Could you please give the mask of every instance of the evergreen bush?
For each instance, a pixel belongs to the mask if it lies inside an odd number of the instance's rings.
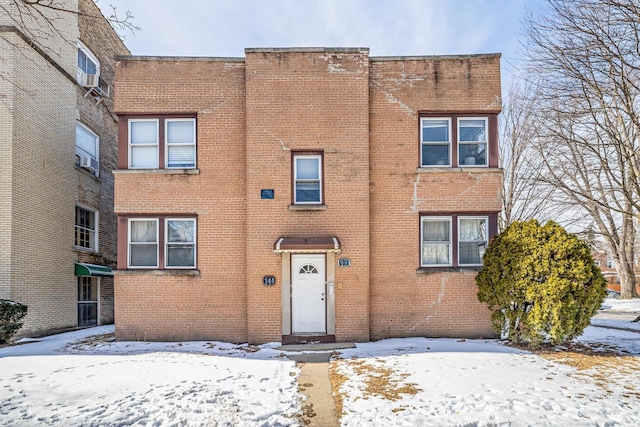
[[[606,282],[600,270],[595,264],[588,245],[569,233],[552,220],[541,226],[535,219],[524,222],[514,222],[490,242],[484,257],[484,265],[476,278],[479,300],[486,303],[492,312],[492,321],[496,332],[511,342],[525,344],[534,348],[547,341],[557,344],[573,339],[581,334],[601,305],[606,293]]]
[[[27,306],[13,301],[0,299],[0,344],[8,342],[11,337],[22,327],[22,319],[27,315]]]

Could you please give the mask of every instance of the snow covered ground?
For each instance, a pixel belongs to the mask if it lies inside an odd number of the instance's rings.
[[[513,348],[495,340],[467,340],[408,338],[358,344],[356,349],[343,350],[331,364],[342,405],[344,426],[483,425],[607,425],[636,426],[640,417],[640,326],[628,320],[597,317],[592,322],[606,327],[589,327],[574,346],[565,351],[546,354],[531,353]],[[155,343],[135,342],[116,342],[109,339],[114,327],[106,326],[57,335],[30,342],[0,348],[0,426],[285,426],[298,424],[295,418],[301,407],[296,377],[298,369],[274,343],[257,347],[216,342]],[[610,312],[617,310],[640,314],[640,299],[632,302],[607,299],[603,306]],[[622,350],[628,356],[614,356],[613,347]],[[583,352],[585,348],[594,348],[590,355]],[[639,332],[611,328],[635,329]]]

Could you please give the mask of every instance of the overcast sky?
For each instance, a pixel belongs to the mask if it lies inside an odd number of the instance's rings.
[[[134,16],[133,23],[141,29],[133,34],[124,31],[125,43],[133,55],[177,56],[244,57],[244,48],[269,47],[369,47],[371,56],[442,55],[451,54],[502,53],[503,72],[509,73],[519,54],[519,40],[522,19],[527,12],[535,13],[545,0],[97,0],[106,17],[112,14],[111,4],[121,17],[128,9]]]

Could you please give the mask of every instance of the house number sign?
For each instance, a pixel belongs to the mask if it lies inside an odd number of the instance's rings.
[[[350,265],[350,259],[348,258],[339,258],[338,261],[338,266],[343,267],[349,267]]]
[[[269,275],[263,277],[263,285],[267,286],[271,286],[275,285],[276,281],[276,280],[275,276]]]

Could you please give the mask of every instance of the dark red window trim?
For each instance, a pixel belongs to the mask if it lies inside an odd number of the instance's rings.
[[[451,148],[452,154],[451,167],[459,167],[458,156],[458,119],[472,117],[482,118],[486,117],[488,120],[488,149],[489,151],[488,168],[497,168],[499,159],[498,154],[498,113],[476,112],[450,112],[445,111],[435,112],[427,112],[423,111],[419,112],[418,129],[418,136],[421,135],[421,118],[436,118],[451,119]],[[421,163],[421,157],[422,143],[418,137],[418,161],[419,167],[423,167]]]
[[[159,215],[150,213],[151,214],[119,214],[117,220],[117,270],[128,270],[128,255],[129,250],[128,245],[128,225],[129,219],[147,218],[158,220],[158,267],[141,268],[129,269],[132,270],[172,270],[173,268],[166,268],[164,264],[165,238],[164,234],[166,219],[179,218],[184,218],[195,219],[198,224],[198,215],[191,213],[176,213]],[[189,268],[183,268],[179,270],[198,269],[198,261],[199,251],[196,251],[195,267]],[[196,233],[199,233],[199,228],[196,224]],[[196,245],[198,245],[198,236],[196,235]]]
[[[477,269],[479,266],[470,266],[464,265],[460,266],[458,263],[458,218],[463,217],[484,216],[488,217],[488,233],[487,240],[490,241],[494,236],[498,234],[498,212],[492,211],[467,211],[463,212],[440,211],[436,212],[420,212],[418,226],[418,265],[420,269],[455,268],[464,268]],[[422,238],[421,234],[422,226],[422,219],[425,217],[450,217],[452,222],[452,234],[451,238],[452,250],[452,265],[448,266],[422,266]]]
[[[129,120],[144,119],[157,119],[159,128],[158,155],[159,155],[158,164],[158,169],[165,169],[165,148],[164,121],[167,119],[195,119],[196,133],[196,150],[198,138],[197,139],[198,125],[197,114],[193,113],[187,114],[182,113],[178,114],[139,114],[123,115],[119,116],[118,127],[118,169],[129,169],[128,160],[129,149],[128,142],[128,126]]]

